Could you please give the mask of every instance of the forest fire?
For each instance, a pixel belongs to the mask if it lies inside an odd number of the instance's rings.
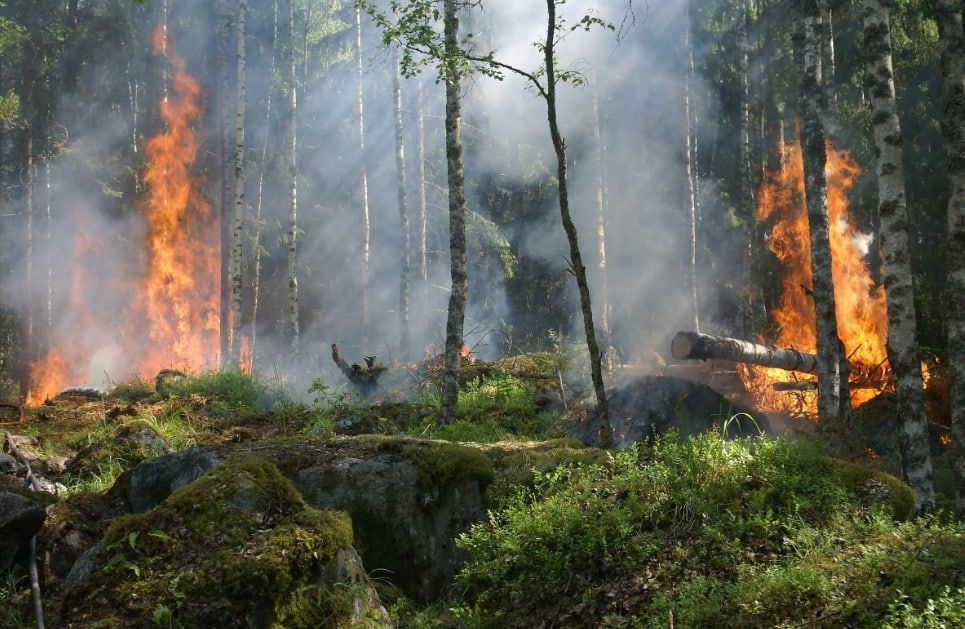
[[[72,281],[66,307],[71,323],[58,329],[45,356],[31,365],[29,404],[39,404],[66,386],[87,381],[94,356],[100,349],[91,339],[109,339],[115,353],[124,357],[124,373],[111,373],[112,377],[152,377],[162,368],[197,369],[216,364],[219,350],[219,221],[199,192],[191,171],[199,150],[194,124],[200,115],[200,86],[186,71],[183,59],[172,53],[159,26],[152,38],[154,52],[164,56],[172,68],[172,86],[159,105],[164,128],[146,144],[147,166],[143,178],[149,190],[139,210],[146,224],[141,267],[132,278],[122,262],[117,261],[110,278],[102,279],[108,286],[93,286],[88,274],[87,256],[104,254],[110,247],[93,234],[83,232],[84,222],[79,222],[67,271]],[[90,315],[87,303],[96,292],[95,287],[123,297],[127,305],[114,321],[104,321]]]
[[[827,172],[832,267],[839,335],[845,347],[852,373],[851,403],[855,406],[892,387],[886,352],[887,320],[884,288],[875,285],[866,262],[869,239],[857,231],[848,214],[847,194],[861,170],[847,152],[839,151],[829,144],[827,148]],[[800,144],[785,144],[783,168],[769,174],[759,191],[758,218],[772,224],[768,246],[783,268],[780,305],[769,314],[776,328],[774,344],[807,352],[816,351],[813,299],[809,291],[812,284],[809,229],[805,204],[803,163]],[[817,408],[816,391],[811,387],[792,387],[792,391],[776,391],[774,385],[802,380],[796,372],[746,365],[737,365],[744,383],[762,410],[815,417]]]

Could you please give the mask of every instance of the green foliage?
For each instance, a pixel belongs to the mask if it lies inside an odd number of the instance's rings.
[[[902,594],[900,600],[892,605],[889,609],[889,617],[884,625],[885,629],[938,629],[946,627],[965,626],[965,588],[952,589],[946,585],[939,593],[935,599],[930,598],[918,607],[910,601],[909,597]]]
[[[233,410],[260,412],[276,410],[290,402],[287,392],[280,383],[253,377],[238,370],[227,369],[210,371],[170,381],[165,387],[167,395],[174,398],[187,398],[193,396],[213,398]]]
[[[153,383],[137,377],[129,381],[118,384],[113,387],[108,395],[108,399],[114,399],[129,403],[134,403],[142,401],[150,397],[155,393]]]
[[[473,595],[473,605],[488,626],[521,626],[538,618],[562,625],[578,625],[606,618],[614,626],[663,623],[672,609],[679,626],[776,626],[803,618],[841,616],[847,625],[881,622],[901,591],[919,606],[955,579],[953,565],[965,565],[965,528],[931,521],[896,524],[893,516],[902,514],[900,483],[827,458],[817,446],[766,439],[727,441],[712,433],[684,441],[671,434],[660,438],[651,448],[635,447],[616,454],[612,466],[565,466],[538,476],[537,486],[508,498],[486,523],[477,525],[457,542],[471,556],[460,576]],[[887,585],[881,586],[879,573],[887,575]]]
[[[498,370],[471,381],[461,388],[458,401],[457,420],[449,425],[440,425],[433,419],[426,419],[409,427],[407,432],[411,436],[468,442],[489,443],[520,437],[534,439],[545,437],[554,419],[554,415],[536,406],[536,387],[526,380]],[[423,401],[438,404],[438,399],[429,394],[423,397]]]

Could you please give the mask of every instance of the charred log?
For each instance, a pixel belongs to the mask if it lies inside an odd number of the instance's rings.
[[[673,357],[679,360],[690,359],[717,359],[733,361],[808,373],[817,373],[817,356],[792,349],[777,348],[726,337],[718,337],[692,332],[678,332],[672,341],[671,350]]]
[[[365,367],[355,363],[349,365],[342,356],[336,344],[331,344],[332,359],[349,381],[364,393],[369,393],[376,387],[380,376],[389,368],[377,362],[376,356],[364,356]]]

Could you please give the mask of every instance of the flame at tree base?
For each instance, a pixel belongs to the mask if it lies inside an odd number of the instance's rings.
[[[887,317],[884,287],[875,285],[866,261],[871,238],[857,231],[848,212],[847,195],[862,170],[847,152],[837,150],[829,143],[826,148],[827,160],[826,168],[832,269],[839,337],[844,344],[852,374],[851,403],[856,406],[893,387],[886,349]],[[783,167],[770,173],[760,188],[757,218],[773,224],[767,244],[783,270],[780,304],[769,313],[775,330],[773,344],[810,353],[816,352],[815,310],[810,288],[812,284],[809,226],[805,201],[803,158],[799,143],[783,146]],[[746,388],[762,411],[813,417],[817,415],[817,394],[812,386],[776,391],[775,384],[786,383],[815,382],[814,376],[750,365],[738,365],[738,371]]]
[[[59,271],[71,278],[70,292],[46,356],[30,365],[28,404],[38,404],[68,386],[87,382],[101,367],[102,360],[116,371],[108,376],[152,378],[161,369],[197,370],[219,364],[220,222],[198,190],[198,183],[191,173],[199,147],[194,125],[201,114],[199,84],[186,71],[183,59],[172,53],[159,26],[151,39],[155,52],[164,56],[173,69],[170,95],[161,101],[160,108],[164,129],[148,141],[146,148],[147,166],[143,177],[149,192],[139,209],[146,225],[142,261],[143,267],[132,278],[122,255],[105,244],[82,217],[73,224],[77,231],[66,268]],[[89,256],[109,257],[114,254],[113,271],[94,279],[89,272]],[[108,294],[126,304],[121,312],[97,312],[97,294]]]

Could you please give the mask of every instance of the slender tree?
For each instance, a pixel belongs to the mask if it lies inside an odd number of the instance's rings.
[[[604,166],[604,147],[601,128],[602,124],[599,103],[598,79],[595,72],[591,80],[592,88],[593,161],[596,214],[596,228],[599,276],[601,283],[601,338],[604,349],[604,363],[608,372],[612,373],[616,366],[615,352],[611,343],[609,317],[610,312],[608,271],[607,264],[607,205],[606,174]]]
[[[401,225],[402,251],[400,278],[399,320],[400,336],[400,355],[404,361],[408,356],[410,351],[409,313],[411,262],[411,246],[409,213],[406,192],[406,167],[405,163],[402,91],[397,47],[392,46],[392,60],[396,153],[398,206]]]
[[[246,34],[247,0],[238,0],[237,9],[237,41],[236,112],[234,165],[234,207],[231,230],[231,251],[230,264],[231,286],[231,310],[229,335],[230,363],[236,367],[240,366],[241,328],[243,226],[245,199],[245,187],[244,164],[246,109]]]
[[[361,294],[362,302],[361,333],[363,346],[368,343],[370,319],[369,304],[370,282],[370,217],[368,193],[368,178],[365,160],[364,86],[361,17],[361,8],[357,7],[355,15],[356,19],[355,23],[356,65],[358,82],[357,97],[357,122],[359,142],[358,167],[360,191],[362,230],[362,244]]]
[[[888,335],[888,355],[895,381],[903,477],[915,493],[917,512],[922,513],[934,510],[934,494],[921,368],[917,355],[916,319],[908,234],[908,212],[906,207],[902,139],[895,95],[889,10],[890,0],[864,0],[864,46],[868,58],[866,75],[873,112],[872,119],[879,192],[880,246],[884,260],[884,279],[887,295]]]
[[[965,518],[965,258],[962,254],[965,249],[965,46],[961,3],[957,0],[937,0],[935,5],[940,37],[941,68],[943,83],[943,107],[942,130],[944,140],[949,186],[947,213],[948,228],[947,283],[946,287],[948,356],[950,382],[953,441],[956,452],[954,467],[956,486],[956,511],[960,517]]]
[[[740,211],[746,224],[743,230],[741,275],[742,305],[742,327],[745,338],[754,338],[758,326],[754,312],[756,292],[753,275],[756,220],[752,179],[750,136],[750,101],[748,68],[750,47],[748,32],[750,25],[750,0],[742,0],[741,6],[739,56],[740,96],[740,118],[739,129],[740,145],[738,169],[739,173],[739,195]]]
[[[417,97],[418,121],[418,181],[419,203],[419,254],[420,274],[423,290],[423,304],[427,303],[428,297],[428,210],[426,189],[425,150],[425,126],[424,122],[425,116],[423,96],[423,86],[420,79]]]
[[[262,249],[261,242],[264,190],[264,183],[269,141],[271,134],[269,128],[271,119],[273,95],[274,89],[270,78],[268,82],[266,93],[265,124],[265,133],[261,149],[255,218],[253,229],[252,246],[254,259],[253,264],[251,326],[251,338],[250,347],[252,368],[255,364],[258,321],[258,312],[260,300],[261,268]],[[278,0],[273,0],[272,5],[273,24],[272,35],[272,43],[269,68],[269,78],[274,77],[276,66],[278,35]]]
[[[686,211],[689,230],[689,249],[687,277],[693,330],[699,331],[699,315],[697,261],[697,195],[694,169],[695,139],[695,130],[694,117],[691,110],[694,74],[691,9],[691,1],[687,0],[685,7],[685,45],[687,56],[687,66],[684,87],[685,145],[685,158],[687,197]]]
[[[219,169],[219,208],[221,244],[220,317],[220,360],[223,364],[230,360],[231,310],[231,290],[230,257],[231,245],[230,224],[232,191],[229,183],[232,179],[229,154],[229,95],[230,91],[228,66],[229,44],[229,13],[226,0],[217,0],[216,6],[217,24],[217,60],[219,80],[218,85],[217,106],[219,121],[219,153],[218,157]],[[162,82],[166,90],[167,81]]]
[[[444,74],[446,93],[446,110],[445,117],[447,168],[449,191],[449,210],[451,286],[446,329],[445,356],[445,366],[442,380],[441,421],[448,424],[456,419],[458,397],[458,378],[463,340],[463,330],[468,292],[466,235],[465,224],[465,181],[463,163],[462,140],[461,81],[462,65],[459,43],[459,19],[458,12],[460,4],[459,0],[444,0]]]
[[[299,302],[297,268],[297,239],[298,235],[297,206],[297,128],[296,124],[297,110],[296,53],[295,45],[296,41],[294,0],[287,0],[288,18],[289,44],[287,52],[288,90],[288,105],[287,118],[289,205],[289,228],[287,240],[288,250],[288,302],[289,310],[288,333],[290,350],[296,357],[300,352]]]
[[[806,204],[810,232],[811,258],[816,319],[817,352],[819,359],[818,386],[818,412],[824,419],[839,418],[848,420],[850,403],[847,395],[841,395],[847,386],[846,376],[842,376],[843,352],[837,329],[834,289],[832,280],[829,232],[827,186],[825,173],[826,151],[823,112],[824,93],[822,88],[820,40],[820,12],[816,0],[803,0],[804,17],[803,68],[799,98],[803,124],[801,143],[804,163]]]
[[[34,155],[35,116],[34,111],[37,62],[37,52],[35,42],[38,28],[37,19],[37,10],[34,3],[30,3],[26,16],[27,35],[23,40],[23,55],[22,100],[24,115],[23,135],[21,149],[21,177],[25,224],[25,309],[21,329],[21,357],[22,361],[21,394],[26,399],[30,394],[30,363],[34,357],[34,247],[34,182],[35,178]]]

